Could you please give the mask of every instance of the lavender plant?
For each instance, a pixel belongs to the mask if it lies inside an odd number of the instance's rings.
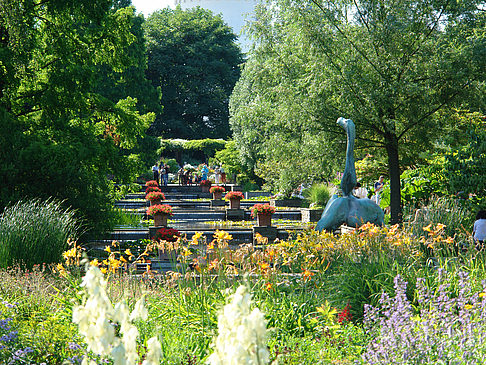
[[[18,341],[18,331],[12,327],[13,315],[12,310],[16,308],[17,304],[11,304],[6,301],[2,301],[0,305],[0,359],[2,359],[4,364],[19,364],[30,363],[30,355],[34,350],[30,347],[21,348],[21,346]]]
[[[457,288],[450,285],[451,276],[444,269],[438,269],[438,284],[433,291],[426,286],[425,280],[417,279],[417,309],[413,308],[406,295],[406,283],[399,275],[394,279],[396,296],[391,298],[385,292],[380,299],[380,307],[365,306],[365,326],[372,338],[362,359],[365,364],[483,364],[486,353],[486,340],[483,334],[486,329],[486,281],[482,281],[482,292],[475,291],[467,273],[463,272],[458,273]]]

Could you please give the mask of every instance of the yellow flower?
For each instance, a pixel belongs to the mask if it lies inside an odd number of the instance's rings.
[[[229,241],[233,239],[233,237],[225,231],[216,230],[216,231],[213,237],[219,240],[225,240]]]
[[[429,226],[423,227],[423,230],[430,233],[431,231],[432,233],[432,224],[427,225]]]
[[[106,246],[104,250],[105,251],[109,253],[111,253],[111,249],[110,246]]]
[[[473,306],[469,304],[466,304],[464,307],[464,309],[469,310],[473,308]]]
[[[62,254],[64,259],[73,258],[77,257],[76,256],[76,247],[74,247],[67,251],[66,251]]]
[[[104,274],[106,274],[108,270],[105,268],[100,268],[100,271]]]
[[[486,293],[482,292],[480,294],[479,292],[479,296],[478,294],[479,298],[484,298],[482,297],[486,296]]]
[[[129,256],[133,256],[133,253],[131,253],[130,249],[126,249],[124,253]]]
[[[59,263],[60,264],[57,264],[56,268],[60,275],[64,277],[67,277],[67,272],[63,266],[63,265]]]
[[[90,261],[90,265],[93,266],[94,266],[98,267],[99,265],[99,261],[97,259],[93,259],[95,260]]]
[[[197,241],[203,236],[203,232],[196,232],[193,236],[191,242],[192,245],[196,245],[200,242]]]
[[[308,280],[315,274],[313,273],[307,269],[305,269],[302,274],[303,279],[306,280]]]
[[[124,263],[125,263],[129,262],[122,256],[121,255],[119,260]]]
[[[273,288],[273,284],[271,283],[266,283],[265,285],[265,289],[269,291]]]
[[[193,253],[186,247],[183,247],[182,255],[185,257],[189,256]]]
[[[454,239],[452,237],[449,237],[443,241],[445,242],[443,243],[452,244],[454,243]]]
[[[211,261],[208,267],[209,272],[210,271],[214,269],[216,270],[218,267],[218,259],[213,259],[215,260]]]

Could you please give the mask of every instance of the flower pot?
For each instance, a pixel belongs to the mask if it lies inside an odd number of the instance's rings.
[[[230,209],[240,209],[240,204],[241,200],[239,199],[230,199],[229,201]]]
[[[157,227],[163,226],[167,226],[167,222],[168,216],[167,214],[155,214],[154,217],[154,226]]]
[[[222,196],[222,192],[214,192],[213,195],[213,199],[216,200],[220,200]]]
[[[266,226],[271,226],[272,215],[270,214],[257,214],[257,225],[261,227]]]
[[[204,186],[201,186],[203,194],[204,193],[208,193],[210,189],[210,186],[203,185]]]
[[[158,200],[154,200],[150,201],[150,206],[156,205],[158,204],[162,204],[162,202],[159,198]]]

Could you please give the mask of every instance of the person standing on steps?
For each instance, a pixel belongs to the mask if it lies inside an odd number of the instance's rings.
[[[202,180],[207,180],[208,178],[208,174],[209,170],[206,164],[203,164],[203,166],[201,170],[202,176]]]
[[[168,185],[168,179],[170,168],[167,164],[164,164],[163,168],[162,169],[162,175],[163,185],[166,186]]]
[[[217,167],[216,165],[215,170],[215,184],[219,184],[220,183],[221,171],[218,165]]]
[[[221,173],[221,183],[225,185],[226,183],[226,173],[222,165],[220,169]]]
[[[152,166],[153,178],[153,180],[157,181],[158,184],[159,182],[159,168],[157,164],[157,163]]]

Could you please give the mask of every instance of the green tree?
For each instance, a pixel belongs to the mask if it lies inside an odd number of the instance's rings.
[[[148,61],[147,78],[151,80],[154,86],[162,88],[162,103],[164,109],[162,114],[158,114],[150,130],[153,134],[167,138],[205,138],[226,138],[230,133],[228,122],[228,98],[239,76],[239,66],[242,61],[242,55],[235,41],[236,37],[220,16],[214,16],[210,11],[199,8],[184,11],[179,7],[174,10],[167,8],[153,13],[145,22],[145,34],[147,39]]]
[[[109,97],[109,82],[101,86],[99,72],[107,71],[105,81],[115,74],[119,75],[133,66],[142,66],[130,47],[137,39],[132,32],[135,21],[133,7],[121,8],[109,0],[87,0],[71,1],[1,0],[0,5],[0,135],[0,159],[0,177],[3,183],[0,187],[0,209],[11,202],[28,197],[54,197],[73,207],[86,219],[89,226],[106,224],[111,205],[109,198],[110,186],[106,176],[114,175],[123,180],[131,179],[134,171],[133,157],[121,154],[121,150],[135,147],[138,136],[143,134],[153,120],[151,113],[141,115],[137,109],[137,100],[121,92],[120,99]]]
[[[302,131],[331,141],[338,129],[335,123],[337,117],[342,116],[353,119],[357,125],[358,145],[367,148],[380,148],[386,153],[391,187],[391,208],[392,222],[401,221],[400,184],[400,161],[414,151],[424,150],[442,131],[437,112],[458,104],[469,96],[478,94],[485,75],[485,13],[479,9],[485,5],[483,1],[407,0],[332,1],[306,0],[293,1],[281,0],[267,7],[260,7],[256,20],[249,28],[255,44],[232,98],[232,126],[237,141],[256,139],[260,147],[269,134],[279,133],[284,129],[292,140],[302,138]]]

